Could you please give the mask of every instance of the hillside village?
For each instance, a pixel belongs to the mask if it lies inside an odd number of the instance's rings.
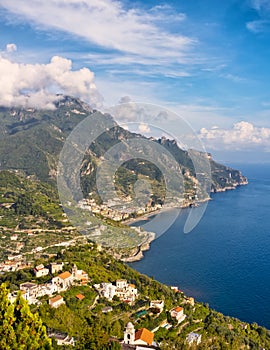
[[[10,290],[9,297],[10,302],[14,302],[19,293],[29,304],[33,312],[38,312],[47,329],[47,333],[55,342],[56,346],[65,349],[114,349],[113,344],[117,345],[116,349],[132,350],[153,349],[169,350],[174,349],[214,349],[215,344],[229,344],[223,349],[265,349],[269,336],[265,329],[265,344],[258,336],[259,332],[264,332],[263,328],[256,325],[252,325],[221,314],[212,310],[206,305],[196,302],[192,297],[188,297],[176,286],[168,287],[131,269],[124,263],[115,259],[94,243],[64,248],[56,255],[45,258],[39,258],[23,269],[15,271],[1,272],[0,281],[5,282]],[[261,348],[253,347],[241,347],[244,341],[250,344],[261,344]]]
[[[195,303],[193,298],[183,297],[182,302],[183,306],[177,305],[167,310],[165,297],[159,300],[153,300],[144,295],[142,295],[136,285],[123,278],[117,279],[113,282],[107,282],[93,283],[90,275],[82,269],[79,269],[75,263],[71,265],[70,261],[54,261],[47,264],[42,263],[30,268],[26,265],[33,277],[32,279],[19,284],[19,288],[11,291],[8,296],[11,303],[14,302],[19,294],[33,307],[41,307],[44,303],[53,309],[57,309],[66,306],[67,299],[66,294],[75,290],[80,292],[74,294],[74,298],[79,305],[85,298],[86,292],[90,290],[95,296],[92,305],[87,306],[89,310],[93,310],[99,304],[99,300],[107,300],[111,306],[102,307],[100,311],[104,314],[114,313],[114,305],[123,303],[129,306],[132,311],[130,319],[125,326],[122,337],[118,338],[112,337],[110,341],[116,341],[121,345],[122,349],[141,349],[141,345],[145,349],[159,349],[159,344],[155,339],[155,333],[160,329],[169,329],[177,327],[180,329],[186,326],[184,322],[187,316],[185,313],[184,305],[188,305],[194,307]],[[76,342],[76,338],[68,333],[62,332],[57,329],[48,328],[48,336],[55,338],[58,345],[69,346],[75,347]],[[150,317],[153,321],[153,328],[149,329],[145,327],[135,329],[138,318],[143,320],[145,316]],[[189,332],[186,338],[187,344],[200,343],[202,334]],[[175,286],[171,288],[172,293],[184,295]],[[46,278],[46,283],[39,282]],[[20,270],[16,272],[8,272],[15,274],[20,272]]]

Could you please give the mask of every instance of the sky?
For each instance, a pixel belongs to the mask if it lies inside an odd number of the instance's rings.
[[[230,162],[270,162],[270,0],[167,0],[162,1],[100,0],[0,0],[0,104],[8,106],[22,105],[43,108],[52,108],[56,93],[63,93],[79,97],[97,108],[103,109],[124,100],[155,104],[172,110],[184,119],[195,131],[207,150],[219,161]]]

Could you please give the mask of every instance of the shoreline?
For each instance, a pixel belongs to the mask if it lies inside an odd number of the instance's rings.
[[[184,205],[180,206],[173,206],[156,209],[151,212],[143,214],[141,216],[122,221],[122,224],[129,226],[133,226],[130,224],[140,221],[150,221],[150,217],[157,215],[161,212],[165,212],[174,209],[191,209],[197,207],[201,204],[213,200],[209,197],[203,200],[190,202]],[[155,232],[147,232],[148,236],[146,241],[137,246],[137,252],[124,258],[121,258],[121,261],[129,263],[142,260],[144,256],[143,252],[150,250],[152,241],[156,240],[155,239]],[[235,186],[224,188],[220,188],[215,190],[210,193],[220,193],[228,191],[234,190],[238,187],[248,185],[248,181],[240,183]]]

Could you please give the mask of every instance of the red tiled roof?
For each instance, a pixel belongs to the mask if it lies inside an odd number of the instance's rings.
[[[153,342],[154,337],[154,333],[145,328],[140,328],[135,334],[135,341],[137,340],[141,340],[145,342],[149,345],[151,345]]]
[[[77,299],[82,300],[86,297],[85,296],[81,294],[77,294],[76,297]]]
[[[68,278],[71,277],[71,273],[67,271],[64,272],[57,276],[62,279],[63,279],[63,280]]]
[[[173,311],[177,312],[181,312],[183,309],[184,308],[177,306],[179,307],[174,308]]]
[[[49,300],[50,303],[54,303],[64,298],[60,295],[58,295],[50,299]]]

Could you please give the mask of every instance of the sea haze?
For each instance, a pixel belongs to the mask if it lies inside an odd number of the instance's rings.
[[[194,297],[199,301],[207,303],[213,308],[227,315],[233,316],[248,322],[255,322],[270,329],[270,170],[270,165],[242,165],[237,167],[249,178],[249,185],[240,187],[233,191],[229,191],[212,195],[213,200],[209,202],[206,212],[198,226],[189,234],[183,234],[183,226],[189,209],[183,210],[173,225],[160,237],[151,244],[151,249],[145,253],[145,258],[130,265],[138,271],[169,285],[176,285],[187,294]]]

